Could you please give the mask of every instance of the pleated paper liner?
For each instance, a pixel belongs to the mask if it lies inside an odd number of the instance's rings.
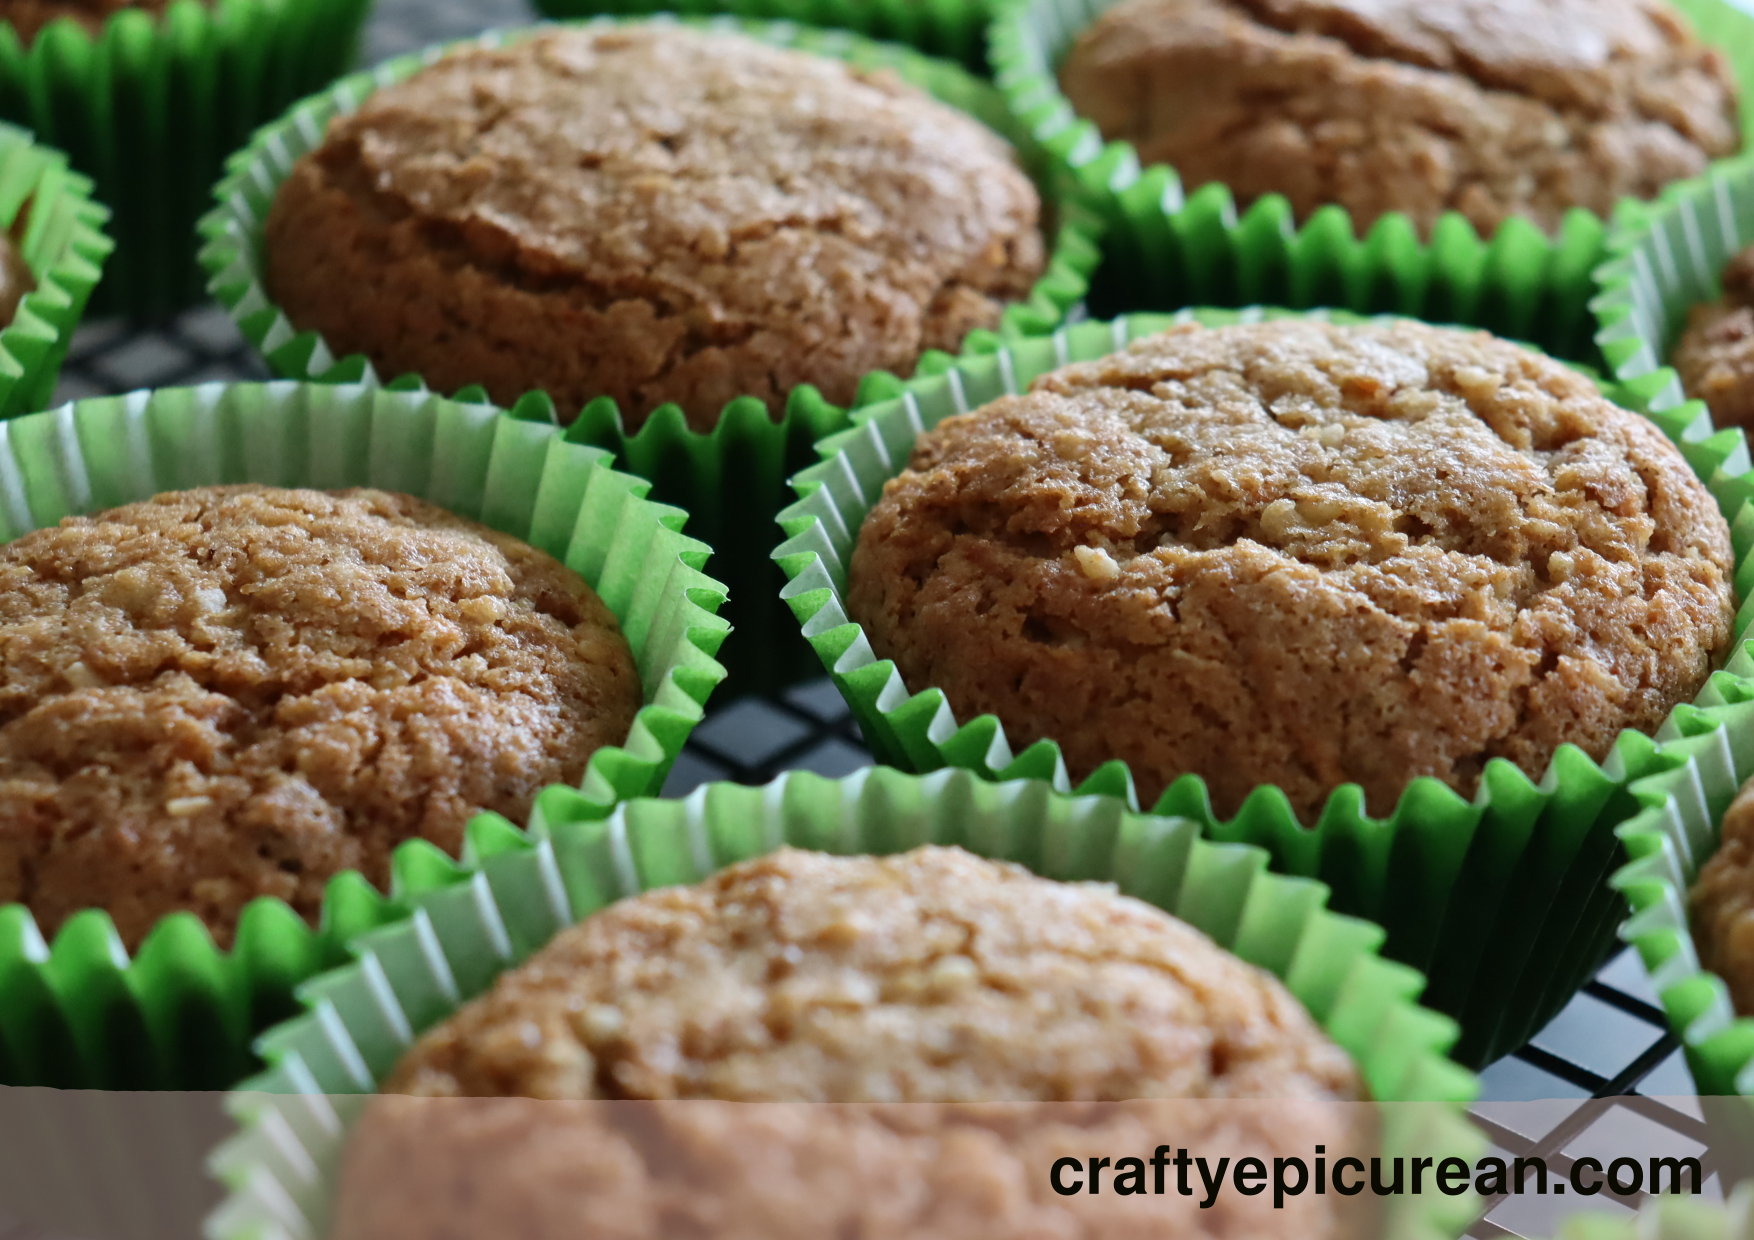
[[[606,815],[620,799],[656,792],[724,670],[713,657],[729,626],[714,614],[724,589],[701,571],[710,549],[681,532],[686,514],[642,498],[649,484],[611,469],[607,451],[571,441],[557,428],[421,393],[285,382],[176,389],[86,401],[0,424],[0,542],[60,519],[199,485],[244,482],[325,488],[372,486],[416,495],[520,538],[560,558],[589,582],[618,617],[636,658],[646,698],[625,743],[595,752],[578,791],[566,794],[577,816]],[[0,1084],[127,1089],[228,1087],[252,1068],[253,1034],[289,1014],[295,985],[340,960],[347,939],[402,912],[425,883],[425,872],[403,858],[387,898],[355,874],[340,875],[327,888],[320,928],[312,930],[284,904],[263,898],[245,910],[233,952],[219,952],[193,915],[173,915],[155,927],[131,962],[105,913],[89,909],[71,918],[49,946],[23,906],[0,908]]]
[[[229,154],[246,143],[254,129],[279,114],[289,103],[332,80],[352,63],[370,0],[175,0],[160,17],[129,7],[109,17],[95,37],[70,20],[53,23],[24,48],[10,25],[0,21],[0,117],[34,130],[39,139],[67,152],[74,168],[93,178],[98,199],[112,207],[116,251],[95,298],[95,310],[144,318],[173,311],[201,299],[204,281],[196,257],[195,223],[210,204],[209,193]]]
[[[1139,816],[1111,797],[1062,797],[1040,781],[987,782],[960,770],[920,777],[869,767],[840,781],[793,772],[762,788],[708,784],[682,801],[636,800],[602,820],[566,791],[544,793],[527,835],[491,815],[475,820],[461,866],[420,844],[404,845],[398,859],[410,870],[418,864],[433,880],[413,917],[365,935],[352,944],[359,961],[309,982],[300,992],[308,1013],[269,1032],[259,1045],[272,1069],[239,1087],[231,1106],[243,1129],[211,1162],[232,1194],[207,1225],[215,1240],[324,1235],[340,1150],[361,1102],[419,1033],[440,1021],[567,925],[620,898],[659,886],[695,882],[718,869],[787,844],[837,853],[898,853],[926,843],[953,844],[1063,880],[1106,880],[1183,918],[1244,959],[1274,972],[1360,1067],[1377,1101],[1428,1105],[1385,1108],[1385,1155],[1407,1151],[1474,1158],[1486,1144],[1461,1115],[1478,1082],[1443,1056],[1456,1034],[1454,1023],[1414,1004],[1424,981],[1414,970],[1378,958],[1379,928],[1326,910],[1322,884],[1269,872],[1263,849],[1204,840],[1191,820]],[[1453,1237],[1470,1221],[1476,1198],[1429,1196],[1393,1198],[1390,1235]]]
[[[1722,269],[1735,254],[1754,242],[1754,153],[1717,166],[1706,175],[1671,187],[1654,203],[1625,203],[1616,214],[1606,245],[1606,258],[1594,274],[1598,292],[1591,304],[1597,328],[1596,343],[1615,376],[1652,409],[1669,409],[1686,400],[1676,373],[1667,367],[1670,353],[1685,328],[1690,308],[1720,296]]]
[[[1717,847],[1723,814],[1741,783],[1754,774],[1754,644],[1743,641],[1724,671],[1716,675],[1694,711],[1678,711],[1660,738],[1663,768],[1630,786],[1642,809],[1618,829],[1631,860],[1614,874],[1612,881],[1634,910],[1620,936],[1636,946],[1662,1002],[1671,1029],[1680,1040],[1699,1093],[1754,1096],[1754,1019],[1736,1016],[1724,981],[1701,967],[1689,930],[1689,892],[1699,869]],[[1754,577],[1746,552],[1754,543],[1754,508],[1741,507],[1733,528],[1740,565],[1738,588],[1745,596]],[[1704,422],[1699,402],[1689,402],[1650,414],[1664,426],[1692,415]],[[1745,472],[1731,477],[1727,469],[1722,491],[1754,497],[1754,483]],[[1739,444],[1731,467],[1747,465],[1746,449]],[[1750,1117],[1742,1132],[1743,1141],[1754,1141],[1754,1117]],[[1658,370],[1653,377],[1672,381],[1673,376]],[[1739,430],[1721,433],[1740,441]],[[1741,623],[1747,620],[1750,608],[1744,605]]]
[[[63,153],[35,144],[27,132],[0,122],[0,228],[10,238],[34,276],[37,288],[22,299],[11,323],[0,330],[0,420],[44,407],[52,398],[67,348],[114,244],[102,231],[109,212],[90,198],[90,180],[69,170]]]
[[[1382,924],[1388,933],[1385,954],[1419,969],[1433,980],[1425,1002],[1462,1023],[1457,1059],[1483,1065],[1525,1043],[1577,991],[1609,951],[1622,906],[1604,880],[1620,860],[1613,827],[1638,809],[1627,783],[1676,762],[1647,737],[1628,731],[1600,767],[1574,746],[1562,747],[1538,784],[1505,760],[1489,763],[1472,803],[1433,778],[1415,780],[1387,819],[1368,818],[1356,785],[1335,790],[1314,829],[1301,827],[1278,788],[1258,788],[1231,822],[1214,817],[1202,780],[1187,775],[1167,789],[1155,810],[1196,819],[1213,838],[1261,844],[1285,872],[1317,876],[1332,889],[1336,909]],[[904,397],[859,410],[853,427],[818,446],[825,459],[793,480],[801,498],[778,517],[788,539],[773,553],[790,580],[784,593],[805,634],[849,704],[878,760],[914,771],[963,766],[991,778],[1032,777],[1069,787],[1059,747],[1047,740],[1014,754],[996,716],[959,721],[937,688],[910,694],[892,662],[876,659],[864,632],[844,612],[845,568],[865,517],[887,480],[903,469],[917,435],[943,418],[1026,387],[1034,377],[1061,364],[1100,357],[1137,338],[1192,319],[1216,325],[1288,312],[1186,311],[1080,324],[1045,339],[1014,342],[985,356],[965,358],[943,376],[911,383]],[[1732,519],[1754,532],[1754,509],[1742,515],[1744,494],[1753,486],[1736,436],[1712,435],[1709,420],[1673,421],[1664,424]],[[1093,772],[1080,789],[1134,798],[1130,771],[1117,760]],[[1703,714],[1683,705],[1675,715],[1688,726]],[[1746,594],[1754,569],[1745,564],[1737,585]],[[1701,701],[1704,706],[1726,677],[1720,674]]]
[[[688,507],[695,532],[718,550],[717,570],[731,589],[726,613],[740,632],[725,654],[731,675],[727,693],[768,692],[811,673],[815,663],[776,599],[782,580],[769,560],[775,512],[791,497],[785,480],[815,459],[812,443],[847,424],[844,412],[807,385],[794,389],[778,422],[752,397],[731,402],[712,432],[691,431],[675,406],[659,408],[631,435],[612,399],[599,399],[583,410],[569,433],[615,452],[619,466],[654,481],[654,498]],[[437,46],[346,79],[323,94],[301,103],[233,159],[227,177],[214,189],[220,205],[201,222],[210,290],[280,376],[325,381],[380,381],[367,358],[356,354],[337,360],[314,332],[297,332],[268,296],[263,284],[262,229],[277,189],[298,157],[321,143],[331,118],[354,112],[374,89],[406,78],[448,50]],[[998,92],[951,64],[837,31],[724,18],[697,22],[872,68],[886,68],[993,127],[1013,141],[1027,165],[1041,163],[1039,148],[1009,118]],[[1059,211],[1048,265],[1027,300],[1006,308],[1001,333],[1008,336],[1050,332],[1084,295],[1097,255],[1095,218],[1077,207]],[[861,386],[861,401],[890,393],[898,383],[879,371]],[[519,408],[530,416],[554,417],[548,398],[536,392]],[[929,353],[920,362],[921,374],[947,365],[945,354]],[[487,34],[479,42],[490,47],[532,31]]]
[[[973,73],[985,74],[987,28],[991,15],[991,0],[532,0],[535,10],[550,19],[577,19],[600,15],[639,16],[660,12],[697,16],[732,14],[740,18],[789,21],[808,26],[849,30],[871,38],[909,45],[929,54],[959,62]]]
[[[1172,168],[1159,164],[1143,168],[1130,142],[1104,143],[1094,123],[1076,115],[1057,83],[1057,68],[1079,33],[1117,0],[997,0],[989,50],[996,80],[1018,118],[1048,147],[1069,187],[1098,207],[1109,223],[1104,262],[1092,298],[1093,314],[1176,309],[1187,305],[1333,307],[1481,326],[1508,337],[1531,341],[1559,357],[1588,359],[1593,326],[1588,310],[1592,270],[1601,256],[1605,225],[1599,217],[1580,209],[1572,211],[1552,238],[1526,220],[1511,219],[1485,239],[1459,214],[1444,216],[1427,242],[1401,212],[1386,215],[1359,237],[1347,212],[1336,206],[1322,208],[1298,227],[1285,197],[1268,194],[1240,214],[1229,189],[1216,183],[1186,192]],[[1740,85],[1744,132],[1754,136],[1754,18],[1725,0],[1673,0],[1704,40],[1723,50]]]

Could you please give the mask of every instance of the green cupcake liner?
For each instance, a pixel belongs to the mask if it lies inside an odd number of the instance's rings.
[[[70,20],[54,23],[24,48],[10,25],[0,21],[0,119],[18,122],[69,155],[73,167],[94,179],[97,198],[111,206],[117,250],[93,303],[99,311],[148,318],[200,300],[204,281],[197,263],[194,231],[226,156],[246,143],[254,128],[278,115],[290,102],[330,81],[352,63],[371,0],[178,0],[159,17],[128,8],[109,18],[95,37]]]
[[[1193,818],[1214,838],[1265,846],[1281,870],[1319,878],[1332,889],[1337,910],[1377,922],[1389,933],[1384,954],[1418,968],[1433,980],[1424,1002],[1461,1022],[1460,1062],[1482,1065],[1524,1044],[1562,1007],[1606,956],[1623,909],[1604,881],[1619,860],[1613,827],[1640,808],[1627,783],[1673,763],[1650,738],[1628,731],[1600,767],[1574,746],[1562,746],[1539,784],[1503,759],[1489,764],[1471,804],[1434,778],[1414,780],[1387,819],[1367,817],[1360,789],[1348,784],[1331,794],[1314,829],[1301,826],[1278,788],[1259,787],[1228,823],[1215,818],[1202,780],[1184,776],[1163,793],[1155,812]],[[937,688],[910,694],[891,660],[877,660],[863,631],[845,612],[846,567],[861,526],[886,481],[904,468],[917,435],[943,418],[1024,389],[1035,376],[1067,362],[1093,359],[1178,322],[1228,323],[1290,314],[1256,309],[1137,316],[1063,329],[1050,338],[1016,342],[961,362],[943,376],[911,382],[903,397],[857,411],[853,427],[817,445],[825,459],[793,479],[801,499],[778,516],[787,540],[772,553],[790,578],[783,596],[850,707],[877,759],[913,771],[962,766],[994,779],[1030,777],[1070,786],[1059,747],[1047,739],[1014,753],[996,716],[959,721]],[[1739,436],[1712,435],[1708,418],[1663,415],[1659,419],[1738,527],[1754,538],[1754,509],[1741,513],[1754,484]],[[1078,790],[1134,799],[1133,779],[1125,764],[1114,760],[1095,771]],[[1739,533],[1737,585],[1744,598],[1754,580],[1748,539]],[[1667,727],[1695,728],[1710,712],[1682,706]],[[1699,703],[1707,708],[1734,676],[1717,675]]]
[[[1722,979],[1702,969],[1689,930],[1688,894],[1700,867],[1718,845],[1722,814],[1742,782],[1754,774],[1754,698],[1754,652],[1744,647],[1731,662],[1702,718],[1690,720],[1678,744],[1664,747],[1668,770],[1631,785],[1643,809],[1619,829],[1631,861],[1612,880],[1634,910],[1620,935],[1637,946],[1701,1093],[1754,1096],[1754,1019],[1736,1017]],[[1700,402],[1686,400],[1677,374],[1664,363],[1692,307],[1719,295],[1721,270],[1730,257],[1754,240],[1754,159],[1753,155],[1672,188],[1653,204],[1628,204],[1618,213],[1608,245],[1610,257],[1596,272],[1601,291],[1592,303],[1599,325],[1598,344],[1630,400],[1667,428],[1688,421],[1708,425]],[[1744,1151],[1754,1151],[1754,1113],[1724,1121]],[[1754,516],[1744,511],[1734,529],[1739,554],[1754,540]],[[1726,460],[1726,470],[1747,469],[1745,447]],[[1737,584],[1745,596],[1751,583],[1746,564]],[[1740,441],[1742,432],[1729,429],[1719,437]]]
[[[68,170],[66,157],[60,152],[33,143],[30,133],[0,122],[0,227],[13,241],[38,285],[20,302],[12,322],[0,330],[0,420],[45,407],[52,398],[69,342],[114,245],[102,230],[109,211],[90,199],[90,180]]]
[[[811,27],[849,30],[868,37],[909,45],[929,54],[959,62],[975,74],[986,73],[986,30],[991,17],[991,0],[532,0],[533,8],[549,19],[577,19],[601,15],[641,16],[664,12],[693,16],[728,14],[747,19],[788,21]]]
[[[194,486],[245,481],[326,488],[366,485],[414,494],[530,542],[579,572],[620,618],[646,692],[626,743],[594,753],[578,790],[563,793],[578,817],[604,816],[624,798],[656,792],[724,670],[713,657],[729,626],[714,614],[724,588],[700,571],[710,549],[680,532],[687,515],[643,499],[648,483],[610,469],[608,452],[574,442],[557,429],[477,405],[359,386],[276,383],[194,387],[91,400],[0,424],[0,542],[60,519]],[[245,909],[231,953],[219,951],[193,914],[174,914],[157,924],[130,962],[105,912],[78,912],[47,945],[25,906],[0,907],[0,1084],[119,1089],[226,1088],[252,1069],[251,1037],[295,1009],[291,991],[305,978],[346,958],[341,945],[365,930],[402,914],[426,879],[417,864],[400,858],[387,898],[353,872],[330,881],[315,931],[279,900],[259,899]]]
[[[960,770],[920,777],[869,767],[839,781],[794,771],[761,788],[708,784],[682,801],[632,800],[606,819],[582,813],[570,791],[545,793],[527,835],[489,814],[474,820],[462,865],[421,844],[403,845],[397,861],[424,867],[435,879],[413,917],[364,935],[352,944],[359,961],[311,980],[299,991],[308,1013],[269,1032],[258,1045],[272,1069],[239,1087],[229,1105],[244,1129],[210,1163],[232,1194],[206,1227],[215,1240],[324,1234],[341,1146],[360,1105],[419,1033],[442,1020],[569,924],[625,896],[660,886],[695,882],[720,868],[788,844],[841,854],[902,852],[925,843],[953,844],[1063,880],[1103,880],[1180,916],[1244,959],[1275,973],[1360,1067],[1378,1102],[1426,1104],[1385,1107],[1385,1150],[1476,1157],[1487,1144],[1461,1114],[1478,1089],[1476,1079],[1443,1057],[1457,1030],[1452,1022],[1415,1005],[1423,978],[1376,955],[1383,933],[1373,925],[1326,911],[1322,884],[1269,872],[1262,849],[1201,839],[1195,822],[1134,814],[1112,797],[1062,797],[1040,782],[988,783]],[[1454,1237],[1472,1220],[1476,1197],[1391,1197],[1388,1235]]]
[[[1445,216],[1425,242],[1404,213],[1387,214],[1359,237],[1347,212],[1338,206],[1322,207],[1299,227],[1284,196],[1266,195],[1241,214],[1228,187],[1214,183],[1186,193],[1173,169],[1160,164],[1142,168],[1136,150],[1126,142],[1104,143],[1094,123],[1077,116],[1057,84],[1056,69],[1079,32],[1118,0],[996,0],[989,48],[995,79],[1016,115],[1052,153],[1068,194],[1082,195],[1104,215],[1109,227],[1105,260],[1091,297],[1093,314],[1176,309],[1186,305],[1332,307],[1480,326],[1507,337],[1531,341],[1559,357],[1588,359],[1593,327],[1588,310],[1592,270],[1601,256],[1605,224],[1581,208],[1570,212],[1553,238],[1525,219],[1513,218],[1485,239],[1458,213]],[[1673,0],[1704,39],[1725,51],[1741,89],[1744,132],[1754,136],[1754,18],[1724,0]]]
[[[654,498],[688,507],[697,533],[720,551],[716,569],[731,588],[727,614],[740,633],[726,651],[731,693],[768,692],[811,673],[815,662],[776,600],[782,581],[768,558],[775,512],[791,497],[785,480],[814,459],[813,442],[847,425],[845,413],[807,385],[794,390],[779,422],[753,397],[732,401],[711,432],[692,431],[674,405],[657,409],[634,434],[628,432],[613,399],[601,398],[584,409],[568,433],[614,452],[619,466],[654,481]],[[262,230],[275,193],[297,158],[322,142],[331,118],[354,112],[374,89],[405,79],[447,50],[437,47],[387,62],[298,105],[232,159],[228,174],[213,191],[220,204],[200,224],[211,291],[279,376],[328,382],[379,382],[380,378],[362,354],[336,359],[315,332],[297,332],[270,299],[263,284]],[[952,64],[840,32],[725,18],[691,20],[872,68],[886,68],[993,127],[1013,141],[1029,165],[1042,162],[1027,132],[1011,124],[999,94]],[[1009,337],[1051,332],[1083,296],[1098,256],[1096,219],[1079,207],[1068,207],[1060,212],[1049,264],[1027,300],[1006,308],[1000,334]],[[879,372],[865,378],[858,404],[887,395],[900,386],[895,377]],[[555,417],[547,396],[534,392],[518,408],[529,416]],[[948,364],[942,353],[928,353],[919,363],[923,374]],[[482,36],[486,47],[533,32],[528,30]]]
[[[1656,409],[1674,408],[1686,400],[1678,375],[1668,367],[1668,356],[1685,328],[1690,308],[1716,299],[1721,293],[1721,272],[1733,255],[1754,242],[1754,157],[1753,153],[1713,168],[1706,176],[1677,184],[1652,203],[1625,203],[1617,212],[1606,243],[1605,258],[1594,274],[1598,292],[1591,302],[1597,329],[1596,342],[1613,375],[1639,400]]]

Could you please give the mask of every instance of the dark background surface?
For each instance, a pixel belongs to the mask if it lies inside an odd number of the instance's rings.
[[[1529,1046],[1483,1072],[1483,1100],[1473,1110],[1501,1157],[1542,1154],[1561,1175],[1574,1157],[1595,1156],[1604,1164],[1621,1155],[1702,1155],[1706,1157],[1708,1196],[1721,1195],[1689,1076],[1635,954],[1623,950]],[[763,783],[781,770],[802,768],[837,777],[870,762],[847,711],[830,682],[818,679],[773,698],[717,699],[666,783],[665,795],[682,795],[706,780]],[[63,400],[150,387],[267,377],[264,369],[218,306],[207,305],[150,330],[115,322],[90,322],[76,335],[58,395]],[[433,42],[531,20],[522,0],[380,0],[364,47],[367,63]],[[1529,1195],[1493,1202],[1470,1234],[1480,1240],[1506,1236],[1545,1237],[1582,1203],[1560,1196]],[[0,1240],[49,1240],[49,1232],[8,1221],[0,1200]],[[1627,1206],[1598,1197],[1587,1208],[1623,1213]]]

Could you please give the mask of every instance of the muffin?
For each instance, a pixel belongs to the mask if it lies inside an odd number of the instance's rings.
[[[1044,264],[1039,198],[1006,144],[977,121],[893,78],[726,32],[655,23],[547,31],[504,48],[471,47],[369,97],[358,113],[335,121],[324,143],[299,160],[278,191],[265,226],[267,291],[297,329],[318,331],[334,354],[364,353],[384,377],[414,372],[439,391],[480,384],[502,405],[535,388],[548,392],[568,421],[593,397],[613,396],[631,423],[674,400],[697,429],[712,427],[727,400],[753,394],[777,412],[794,386],[812,382],[833,402],[850,404],[861,376],[878,367],[909,374],[922,349],[955,349],[971,328],[997,326],[1004,303],[1024,297]]]
[[[52,22],[64,18],[70,19],[92,34],[96,34],[111,16],[128,9],[140,9],[156,17],[161,16],[171,0],[0,0],[0,20],[13,29],[21,44],[28,46],[44,28]]]
[[[1687,326],[1671,357],[1688,397],[1705,401],[1716,424],[1721,427],[1754,425],[1754,245],[1735,255],[1722,271],[1722,294],[1716,301],[1691,307],[1688,314]]]
[[[1138,341],[1121,353],[1041,375],[1026,394],[1002,399],[929,430],[863,523],[848,569],[847,610],[912,691],[940,688],[958,719],[996,713],[1014,744],[1054,739],[1076,779],[1116,757],[1128,763],[1147,804],[1183,774],[1203,776],[1217,813],[1231,815],[1256,786],[1276,784],[1307,822],[1339,784],[1361,784],[1369,813],[1386,814],[1414,776],[1432,776],[1471,796],[1487,761],[1503,756],[1538,780],[1561,743],[1602,759],[1623,727],[1652,730],[1704,684],[1733,620],[1730,535],[1712,497],[1654,425],[1604,399],[1590,381],[1559,363],[1487,335],[1406,322],[1350,326],[1291,319],[1211,329],[1191,325]]]
[[[456,854],[468,818],[487,809],[520,819],[545,784],[579,780],[594,749],[623,741],[641,701],[640,680],[615,618],[581,579],[538,550],[408,496],[365,490],[333,492],[230,485],[168,494],[27,534],[0,550],[0,902],[24,902],[49,935],[73,912],[93,905],[107,910],[130,948],[166,913],[190,909],[227,945],[246,902],[275,895],[314,921],[327,879],[348,868],[386,885],[392,848],[418,837]]]
[[[1082,31],[1060,67],[1060,84],[1077,112],[1095,122],[1105,138],[1133,142],[1143,162],[1173,165],[1187,189],[1223,182],[1244,206],[1269,193],[1284,194],[1300,221],[1330,202],[1346,208],[1361,233],[1387,212],[1405,212],[1425,236],[1446,211],[1460,212],[1484,235],[1516,215],[1552,233],[1574,206],[1606,216],[1622,197],[1646,198],[1740,148],[1736,87],[1723,54],[1701,43],[1664,0],[1388,0],[1370,4],[1315,0],[1123,0]]]
[[[1745,784],[1723,818],[1720,846],[1701,868],[1690,894],[1689,905],[1693,936],[1701,966],[1726,980],[1736,1012],[1754,1016],[1754,779]]]
[[[367,1114],[350,1147],[334,1214],[336,1239],[435,1235],[434,1222],[449,1220],[452,1234],[556,1235],[586,1211],[602,1235],[924,1236],[1068,1235],[1069,1208],[1045,1181],[1058,1156],[1222,1145],[1227,1155],[1309,1154],[1315,1142],[1364,1140],[1365,1089],[1353,1065],[1274,978],[1226,953],[1186,924],[1104,886],[1059,884],[952,849],[926,847],[897,857],[841,857],[788,850],[733,867],[697,886],[656,890],[582,921],[413,1046],[384,1087]],[[1337,1235],[1346,1199],[1305,1195],[1284,1204],[1229,1193],[1206,1211],[1170,1187],[1166,1195],[1088,1197],[1089,1217],[1145,1236]],[[697,1100],[795,1105],[713,1108]]]

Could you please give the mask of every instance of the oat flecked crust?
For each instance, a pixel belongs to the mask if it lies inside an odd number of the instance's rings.
[[[568,421],[592,397],[610,395],[634,423],[667,400],[681,404],[694,427],[711,427],[730,398],[753,394],[777,412],[795,384],[815,383],[831,401],[850,403],[860,376],[877,367],[908,374],[923,348],[956,349],[970,328],[996,326],[1004,303],[1024,297],[1044,264],[1038,195],[1005,143],[980,122],[891,77],[735,35],[661,23],[602,30],[556,30],[498,50],[468,49],[370,97],[358,114],[335,122],[324,145],[299,161],[278,193],[266,227],[269,289],[295,326],[320,332],[336,355],[363,351],[384,376],[416,372],[441,391],[479,382],[502,405],[537,387],[551,394]]]
[[[1687,397],[1704,400],[1717,427],[1754,427],[1754,245],[1733,256],[1722,274],[1722,294],[1717,300],[1690,308],[1688,323],[1671,359],[1680,377]]]
[[[944,1237],[1357,1235],[1339,1226],[1347,1198],[1306,1194],[1280,1210],[1236,1193],[1206,1211],[1168,1185],[1168,1194],[1064,1200],[1046,1182],[1054,1159],[1090,1148],[1148,1156],[1159,1143],[1271,1156],[1369,1136],[1372,1125],[1357,1070],[1275,978],[1225,952],[1185,924],[1105,886],[1055,883],[954,849],[924,848],[892,858],[844,857],[788,850],[733,867],[696,886],[657,890],[612,906],[572,928],[414,1046],[384,1088],[425,1096],[377,1099],[352,1143],[336,1210],[336,1240],[425,1235],[438,1219],[541,1240],[567,1235],[565,1219],[589,1214],[595,1236]],[[770,1107],[515,1101],[500,1094],[547,1099],[679,1099],[808,1104]]]
[[[1243,206],[1268,193],[1285,194],[1300,221],[1329,202],[1346,207],[1361,234],[1385,212],[1404,211],[1426,235],[1444,211],[1457,210],[1487,235],[1512,215],[1525,217],[1552,233],[1572,206],[1607,216],[1621,197],[1645,198],[1740,148],[1736,86],[1723,54],[1703,44],[1664,0],[1324,0],[1123,0],[1084,30],[1061,67],[1061,85],[1079,113],[1094,120],[1106,138],[1131,140],[1145,161],[1174,165],[1188,190],[1212,181],[1229,185]]]
[[[1709,493],[1654,425],[1602,398],[1590,381],[1561,364],[1486,335],[1414,324],[1347,326],[1290,320],[1214,329],[1191,326],[1141,340],[1122,353],[1041,376],[1026,395],[1002,399],[931,430],[865,521],[849,568],[848,611],[913,690],[940,687],[959,719],[997,713],[1014,745],[1056,739],[1075,778],[1116,757],[1129,762],[1147,804],[1182,773],[1204,776],[1219,814],[1232,814],[1256,785],[1277,784],[1307,821],[1339,783],[1362,784],[1370,812],[1386,814],[1414,775],[1432,775],[1471,795],[1487,760],[1504,756],[1537,780],[1562,742],[1603,758],[1621,728],[1652,729],[1701,687],[1733,620],[1729,532]]]
[[[167,912],[192,909],[228,944],[243,905],[258,895],[278,896],[314,920],[327,878],[352,867],[384,886],[391,849],[417,836],[456,854],[467,818],[490,809],[520,820],[544,784],[579,780],[594,749],[623,742],[642,698],[637,673],[614,616],[579,577],[536,549],[411,497],[369,490],[330,493],[237,485],[178,492],[33,532],[0,549],[0,902],[26,902],[48,935],[74,910],[105,907],[130,948]]]

